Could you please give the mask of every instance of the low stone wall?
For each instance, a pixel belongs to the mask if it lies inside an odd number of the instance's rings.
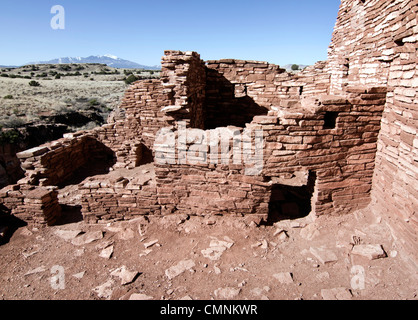
[[[89,178],[83,183],[79,187],[82,199],[82,207],[81,212],[85,221],[92,222],[96,222],[100,220],[123,219],[130,219],[140,215],[159,215],[161,212],[161,208],[158,204],[153,164],[143,166],[121,173],[116,171],[109,175]]]
[[[66,138],[18,153],[17,156],[20,160],[25,171],[25,178],[21,181],[31,185],[50,186],[57,186],[69,180],[79,168],[88,163],[91,163],[98,159],[109,160],[114,157],[113,151],[95,139],[93,135],[79,133],[70,135]]]
[[[61,207],[58,202],[58,192],[53,188],[47,188],[41,187],[30,189],[21,189],[19,185],[12,185],[2,189],[0,192],[0,203],[9,210],[11,214],[28,223],[35,226],[39,226],[54,225],[61,215]]]

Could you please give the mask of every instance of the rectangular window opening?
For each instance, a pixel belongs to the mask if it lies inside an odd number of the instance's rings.
[[[336,128],[336,124],[338,116],[339,115],[338,112],[326,112],[325,115],[324,119],[325,123],[324,125],[324,129],[334,129]]]

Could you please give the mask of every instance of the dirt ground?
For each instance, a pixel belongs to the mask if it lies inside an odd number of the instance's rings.
[[[313,218],[309,216],[298,220],[280,221],[271,226],[257,225],[250,217],[190,217],[186,214],[163,217],[140,217],[131,221],[115,221],[101,224],[89,225],[82,221],[37,229],[30,226],[24,226],[15,231],[9,241],[0,247],[0,299],[9,300],[120,300],[132,299],[175,300],[228,300],[323,300],[341,299],[364,300],[417,300],[418,279],[416,270],[410,268],[404,261],[402,252],[397,246],[382,218],[373,214],[371,208],[345,216]],[[384,251],[384,255],[366,256],[375,253],[366,245],[375,245]]]

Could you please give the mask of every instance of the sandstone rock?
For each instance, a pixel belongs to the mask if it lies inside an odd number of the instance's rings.
[[[221,271],[219,267],[215,264],[214,266],[214,270],[215,274],[218,274],[216,275],[221,274]]]
[[[130,271],[125,267],[127,266],[123,266],[121,267],[116,269],[110,273],[113,276],[119,277],[121,280],[121,285],[125,285],[133,282],[139,273],[140,272],[134,271]]]
[[[319,230],[317,225],[313,223],[308,225],[304,228],[302,228],[300,232],[300,236],[305,239],[310,241],[318,237],[320,234]]]
[[[82,272],[75,274],[73,274],[73,278],[74,277],[78,279],[82,279],[84,277],[85,273],[85,271],[82,271]]]
[[[224,237],[225,241],[220,240],[216,239],[211,241],[210,243],[210,247],[201,251],[202,255],[207,258],[214,261],[219,260],[223,253],[223,252],[232,247],[234,243],[233,240],[227,237]]]
[[[146,249],[153,246],[158,243],[158,239],[154,240],[144,243],[144,246]]]
[[[100,285],[93,289],[93,293],[94,292],[99,296],[97,297],[105,299],[109,300],[112,294],[113,290],[112,288],[114,284],[114,282],[112,279],[108,279],[106,282],[101,285]]]
[[[0,241],[3,237],[4,239],[8,230],[8,227],[6,226],[0,226]]]
[[[35,147],[31,149],[27,150],[17,153],[17,157],[20,159],[24,159],[40,155],[46,153],[44,152],[48,152],[50,150],[46,147],[39,146],[41,147]]]
[[[129,298],[129,300],[153,300],[154,298],[145,294],[137,293],[132,294]]]
[[[133,230],[129,228],[124,228],[126,229],[122,229],[117,235],[118,239],[125,240],[129,240],[134,238],[135,234]]]
[[[57,229],[59,230],[55,230],[54,234],[63,239],[68,241],[69,240],[75,239],[78,235],[82,233],[82,230],[67,230]]]
[[[114,246],[112,246],[114,245],[110,246],[106,248],[105,248],[100,252],[99,256],[105,259],[110,259],[114,251]]]
[[[292,273],[288,272],[285,272],[281,273],[273,274],[273,277],[277,279],[281,284],[292,284],[293,282],[293,277]]]
[[[165,271],[165,273],[169,280],[171,280],[187,270],[192,269],[194,266],[195,268],[195,262],[192,260],[182,260],[176,265],[171,267]]]
[[[352,252],[353,255],[357,255],[365,257],[369,259],[370,260],[374,260],[387,257],[386,253],[381,245],[357,245],[353,247]]]
[[[216,298],[223,300],[232,300],[234,299],[240,294],[241,290],[242,289],[238,289],[230,287],[225,287],[227,288],[219,288],[214,291],[214,294]]]
[[[40,266],[25,273],[24,276],[32,275],[33,274],[45,272],[47,270],[45,266]]]
[[[323,247],[310,247],[310,251],[322,264],[326,264],[334,262],[336,262],[338,259],[334,252],[330,250]]]
[[[78,246],[88,244],[101,239],[103,238],[103,232],[101,231],[90,231],[92,232],[88,232],[78,237],[74,238],[71,242],[73,244]]]
[[[140,257],[146,256],[152,252],[152,250],[150,249],[148,249],[143,251],[139,254],[139,258]]]
[[[321,295],[324,301],[325,300],[350,300],[352,299],[352,295],[350,291],[348,289],[340,287],[341,288],[326,289],[322,289],[321,291]]]

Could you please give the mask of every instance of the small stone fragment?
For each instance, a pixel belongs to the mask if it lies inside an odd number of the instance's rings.
[[[146,249],[153,246],[154,245],[158,243],[158,238],[157,240],[153,240],[149,242],[145,243],[144,242],[144,246]]]
[[[154,298],[150,296],[144,294],[138,293],[136,294],[132,294],[129,298],[129,300],[153,300]]]
[[[292,284],[293,282],[293,277],[292,273],[287,272],[283,272],[283,273],[274,274],[273,277],[277,279],[280,283],[285,284]]]
[[[108,247],[103,249],[100,253],[99,256],[106,259],[110,259],[114,251],[114,246],[112,245]]]
[[[103,232],[101,231],[91,231],[93,232],[88,232],[82,235],[75,238],[71,241],[72,244],[80,246],[81,245],[88,244],[101,239],[103,238]]]
[[[166,276],[171,280],[187,270],[189,270],[196,266],[195,265],[194,261],[190,260],[181,260],[177,265],[173,266],[165,271]]]
[[[381,245],[355,245],[352,250],[352,254],[357,255],[359,255],[367,258],[370,260],[374,260],[387,257],[386,253]]]
[[[125,267],[127,266],[123,266],[119,268],[118,268],[112,272],[111,273],[112,276],[115,276],[120,278],[121,280],[121,284],[124,285],[131,283],[134,281],[139,272],[135,271],[130,271]]]
[[[323,247],[319,247],[315,248],[314,247],[310,247],[310,251],[322,264],[326,264],[334,262],[338,260],[338,259],[334,252]]]
[[[348,289],[340,287],[341,288],[326,289],[322,289],[321,291],[321,295],[324,301],[325,300],[351,300],[352,298],[352,293]]]
[[[231,288],[232,287],[228,287],[224,288],[219,288],[214,291],[216,298],[221,299],[227,300],[231,300],[237,297],[241,291],[241,289]]]

